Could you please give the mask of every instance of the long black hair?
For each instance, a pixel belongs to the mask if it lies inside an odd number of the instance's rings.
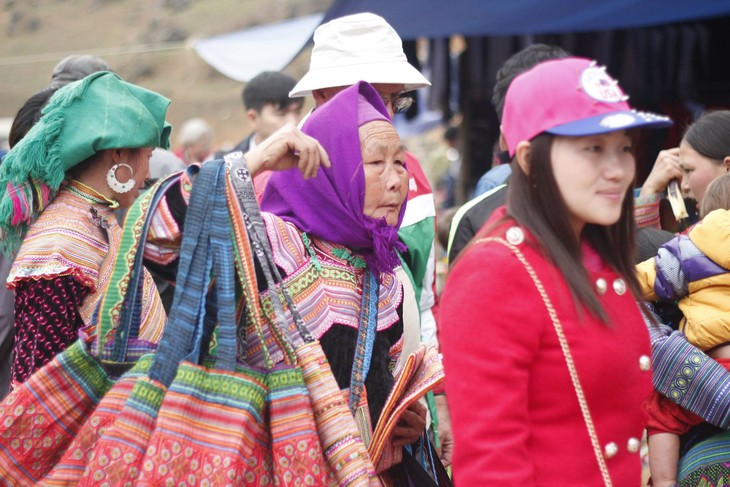
[[[529,175],[524,172],[514,159],[512,163],[512,173],[508,189],[507,209],[509,215],[526,228],[535,236],[545,257],[559,269],[577,304],[608,325],[608,319],[581,259],[580,241],[576,236],[569,219],[569,214],[553,173],[550,155],[554,136],[543,133],[532,139],[529,157]],[[640,303],[642,299],[634,267],[635,240],[634,235],[634,210],[633,192],[631,186],[625,195],[619,220],[611,225],[585,224],[582,234],[605,261],[609,263],[625,280],[630,291]]]
[[[721,161],[726,157],[730,155],[730,110],[719,110],[715,111],[707,112],[690,125],[684,135],[683,140],[689,144],[696,152],[703,156],[714,160]]]

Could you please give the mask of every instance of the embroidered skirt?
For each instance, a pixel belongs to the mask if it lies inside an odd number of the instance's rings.
[[[686,487],[726,485],[730,484],[730,430],[711,437],[697,444],[680,459],[678,479],[680,486]]]

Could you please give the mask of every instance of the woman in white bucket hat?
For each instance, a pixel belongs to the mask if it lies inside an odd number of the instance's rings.
[[[309,95],[326,88],[351,86],[359,81],[366,81],[373,85],[382,84],[392,84],[403,85],[399,91],[410,91],[432,85],[415,67],[408,63],[402,47],[402,41],[394,29],[381,17],[371,13],[361,13],[335,19],[318,27],[314,34],[314,43],[309,70],[290,92],[290,97],[299,97]]]

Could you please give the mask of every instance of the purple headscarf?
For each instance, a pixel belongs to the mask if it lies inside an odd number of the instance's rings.
[[[273,173],[266,187],[261,205],[262,210],[275,214],[285,220],[293,223],[301,231],[329,242],[346,246],[363,255],[370,266],[377,272],[390,272],[400,264],[397,252],[407,249],[398,239],[397,231],[401,224],[406,207],[405,200],[400,210],[398,221],[395,227],[387,225],[385,218],[377,220],[364,214],[365,181],[358,128],[365,123],[376,120],[391,121],[384,103],[375,89],[367,82],[360,82],[341,92],[313,112],[302,128],[303,132],[318,140],[329,156],[332,167],[328,169],[320,167],[316,178],[305,180],[297,169]]]

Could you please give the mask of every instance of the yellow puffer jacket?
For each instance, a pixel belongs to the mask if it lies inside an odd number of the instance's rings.
[[[680,329],[691,343],[705,350],[730,342],[730,269],[730,210],[714,210],[691,230],[688,236],[679,235],[661,247],[657,256],[637,265],[637,274],[644,299],[652,301],[679,299],[678,305],[684,316]]]

